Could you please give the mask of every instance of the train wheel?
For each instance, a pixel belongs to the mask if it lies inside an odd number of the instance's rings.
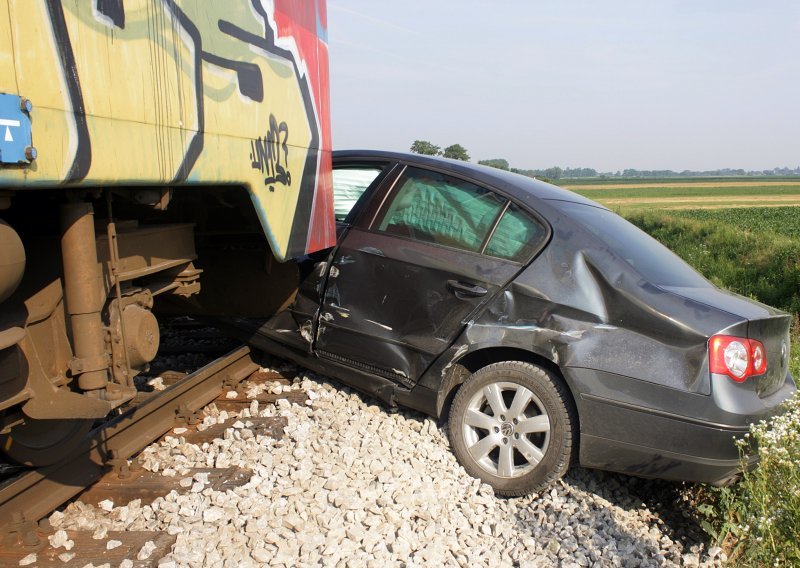
[[[4,453],[18,463],[34,467],[50,465],[58,462],[75,452],[85,441],[85,437],[91,428],[94,421],[90,419],[54,419],[52,420],[30,420],[13,427],[9,433],[0,436],[0,444]]]

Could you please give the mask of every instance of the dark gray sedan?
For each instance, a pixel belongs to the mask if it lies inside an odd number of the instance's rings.
[[[606,208],[568,191],[523,176],[462,162],[411,155],[365,151],[334,152],[334,183],[339,245],[300,262],[302,284],[292,305],[251,331],[253,345],[337,378],[392,405],[403,405],[448,420],[453,451],[467,472],[489,483],[501,495],[518,495],[541,488],[561,476],[576,459],[582,466],[657,478],[724,483],[736,478],[741,466],[733,438],[744,434],[750,423],[773,414],[796,387],[789,372],[789,315],[713,286],[669,250]]]

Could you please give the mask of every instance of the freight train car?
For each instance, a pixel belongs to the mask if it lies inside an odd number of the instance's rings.
[[[292,300],[297,280],[295,264],[281,261],[331,246],[335,238],[331,188],[325,0],[0,0],[0,445],[8,457],[31,466],[52,463],[65,456],[96,420],[131,402],[136,392],[134,379],[156,355],[159,344],[159,312],[264,316]]]

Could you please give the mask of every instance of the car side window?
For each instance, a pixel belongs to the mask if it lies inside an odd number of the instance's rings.
[[[486,247],[485,254],[517,262],[525,262],[539,247],[547,234],[546,228],[540,223],[534,220],[517,206],[512,203],[499,222]]]
[[[506,201],[488,190],[473,184],[434,172],[418,168],[408,167],[398,182],[398,186],[375,226],[378,231],[474,252],[481,252],[482,245]]]
[[[337,222],[343,222],[361,196],[383,170],[384,166],[347,166],[333,169],[333,185],[335,218]]]

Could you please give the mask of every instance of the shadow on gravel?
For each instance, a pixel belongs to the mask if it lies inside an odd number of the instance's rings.
[[[703,553],[711,544],[709,536],[702,530],[688,496],[690,486],[666,481],[636,478],[618,474],[576,467],[570,470],[564,479],[521,508],[518,514],[517,525],[520,531],[533,536],[549,554],[575,560],[576,555],[586,555],[590,565],[598,562],[624,566],[684,564],[683,554],[696,554],[702,559]],[[562,528],[565,523],[570,526],[566,531]]]
[[[710,537],[702,528],[697,517],[697,513],[688,497],[691,488],[691,484],[652,479],[645,479],[596,470],[572,468],[565,480],[574,486],[593,493],[628,511],[645,508],[649,510],[655,518],[659,530],[667,536],[688,546],[699,544],[709,545]]]

